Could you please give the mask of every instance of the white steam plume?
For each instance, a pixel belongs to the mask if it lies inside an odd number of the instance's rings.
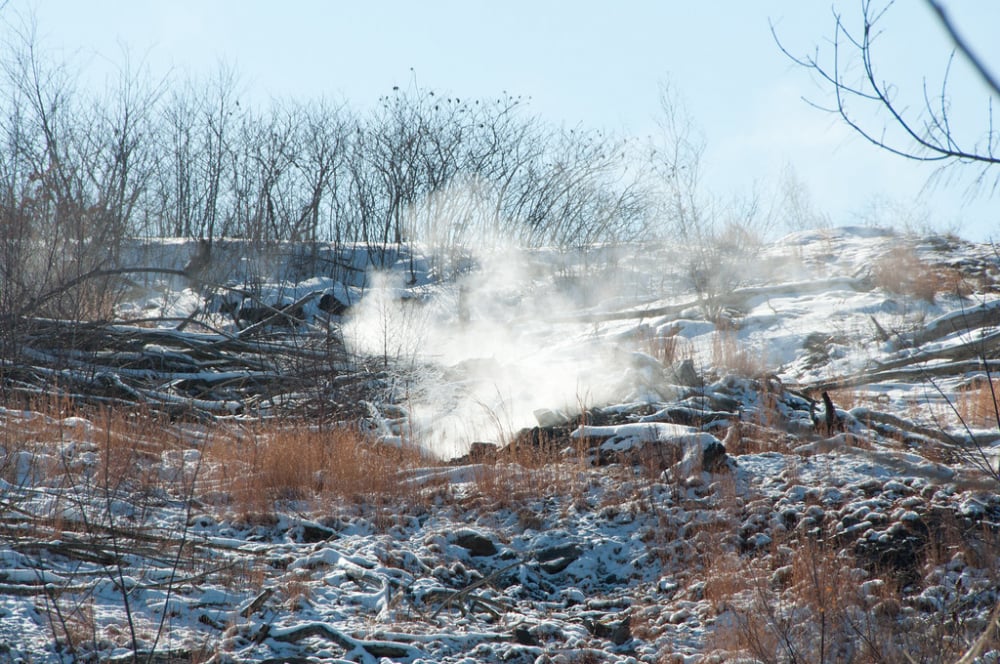
[[[409,411],[409,428],[401,435],[445,458],[460,455],[475,441],[505,442],[521,428],[537,425],[535,410],[546,409],[571,416],[588,407],[644,397],[643,385],[663,384],[655,376],[643,374],[658,370],[651,363],[637,362],[586,324],[559,322],[559,318],[580,310],[582,305],[609,299],[622,285],[597,277],[573,279],[580,262],[559,263],[568,256],[555,252],[522,252],[515,249],[494,249],[478,257],[479,268],[448,285],[432,287],[425,302],[403,298],[413,292],[404,288],[401,273],[383,273],[372,279],[372,286],[345,323],[344,336],[352,351],[386,363],[402,381],[395,397]]]

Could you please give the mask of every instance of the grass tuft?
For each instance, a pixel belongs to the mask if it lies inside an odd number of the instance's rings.
[[[1000,380],[995,379],[991,382],[985,379],[981,379],[959,390],[956,402],[956,409],[959,415],[968,426],[976,428],[1000,427],[999,415],[1000,411]]]
[[[358,428],[345,426],[328,429],[299,424],[287,425],[262,424],[248,427],[218,438],[206,451],[207,475],[212,485],[228,486],[233,507],[248,512],[268,512],[278,501],[301,501],[318,506],[334,502],[382,504],[419,498],[417,490],[399,480],[403,471],[435,462],[416,450],[398,448],[378,443]]]

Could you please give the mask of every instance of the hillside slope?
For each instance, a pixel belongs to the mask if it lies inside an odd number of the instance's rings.
[[[909,237],[878,229],[852,228],[794,234],[766,247],[606,247],[581,254],[551,251],[434,252],[412,248],[278,247],[265,257],[236,242],[217,246],[193,273],[197,243],[140,243],[126,260],[128,287],[114,324],[28,319],[0,375],[8,401],[0,411],[0,656],[11,661],[317,661],[566,662],[771,661],[952,662],[978,647],[978,661],[1000,661],[994,609],[1000,601],[1000,431],[992,376],[1000,361],[1000,261],[995,248],[941,237]]]

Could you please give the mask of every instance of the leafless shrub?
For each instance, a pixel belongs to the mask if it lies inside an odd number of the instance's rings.
[[[701,305],[707,320],[718,320],[722,311],[720,297],[751,278],[753,260],[762,245],[762,239],[772,229],[776,217],[763,205],[760,193],[754,190],[748,195],[730,200],[722,199],[705,188],[703,180],[703,157],[706,145],[677,91],[668,85],[661,87],[660,133],[648,146],[648,165],[655,194],[652,203],[670,240],[683,246],[686,277],[701,300]]]
[[[969,289],[961,272],[953,268],[932,264],[920,259],[911,247],[896,247],[877,259],[872,270],[872,275],[875,285],[891,293],[909,296],[933,303],[939,295],[959,295],[965,297],[971,294]]]
[[[835,115],[848,127],[874,146],[896,156],[918,162],[931,162],[941,165],[933,177],[941,177],[950,166],[970,166],[974,175],[972,190],[997,185],[996,174],[998,138],[992,126],[992,98],[983,99],[983,126],[952,120],[960,100],[953,99],[949,82],[955,61],[966,65],[982,79],[991,95],[1000,92],[996,74],[987,63],[975,55],[976,47],[965,40],[942,3],[935,0],[927,2],[942,33],[947,35],[954,46],[950,53],[943,51],[941,56],[948,62],[939,81],[924,81],[916,90],[909,90],[879,73],[881,61],[907,56],[899,54],[891,55],[877,48],[886,41],[878,39],[892,22],[892,13],[904,10],[893,3],[864,0],[854,17],[835,10],[833,14],[833,32],[826,51],[819,49],[802,56],[794,55],[782,42],[772,24],[772,34],[779,48],[791,61],[813,73],[832,98],[825,102],[810,102],[815,108]]]
[[[31,24],[16,28],[8,26],[9,40],[1,56],[0,137],[4,144],[0,161],[0,333],[5,349],[14,343],[13,330],[27,316],[40,315],[78,320],[108,319],[121,289],[113,279],[81,280],[82,276],[113,263],[125,238],[134,230],[132,225],[154,167],[153,146],[146,138],[153,133],[151,113],[160,91],[142,80],[142,73],[123,66],[117,83],[101,98],[89,98],[75,89],[69,65],[49,64],[44,58]]]
[[[17,484],[22,487],[42,485],[52,487],[57,499],[44,512],[25,502],[23,515],[31,515],[31,529],[20,528],[16,521],[0,523],[0,530],[8,542],[27,551],[52,549],[54,556],[41,555],[32,564],[39,579],[50,577],[60,580],[38,585],[38,605],[49,624],[55,649],[83,659],[122,645],[137,654],[141,647],[155,652],[166,627],[166,613],[157,618],[144,609],[138,611],[132,588],[147,571],[132,560],[148,560],[150,530],[159,531],[151,537],[160,543],[152,564],[168,598],[174,591],[183,567],[193,566],[188,556],[186,518],[175,528],[150,528],[149,516],[159,496],[171,495],[188,504],[188,518],[198,473],[196,467],[186,476],[167,477],[157,472],[163,452],[176,449],[178,440],[169,434],[164,422],[137,412],[122,414],[107,410],[78,410],[66,401],[37,402],[36,406],[45,410],[20,411],[18,416],[33,426],[21,427],[18,422],[3,421],[5,440],[11,427],[22,430],[20,448],[13,452],[48,461],[44,464],[18,468]],[[109,623],[106,617],[98,617],[92,608],[93,592],[75,576],[59,577],[60,560],[99,562],[91,574],[104,577],[118,593],[126,618]],[[163,431],[162,436],[148,436],[150,429]],[[10,499],[21,500],[20,491],[10,495]],[[5,444],[3,454],[12,452]]]

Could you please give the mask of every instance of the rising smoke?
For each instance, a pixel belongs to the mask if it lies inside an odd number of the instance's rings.
[[[384,272],[374,276],[366,294],[344,325],[344,337],[351,351],[384,363],[396,379],[392,397],[409,415],[393,434],[445,458],[464,454],[473,441],[504,443],[521,428],[539,425],[539,415],[570,418],[592,406],[665,397],[649,391],[662,389],[662,366],[647,355],[621,350],[635,321],[623,326],[587,324],[579,315],[633,299],[644,284],[629,282],[629,272],[620,266],[621,252],[610,248],[588,251],[522,250],[494,245],[476,255],[476,268],[451,280],[417,290],[406,286],[403,272]]]

